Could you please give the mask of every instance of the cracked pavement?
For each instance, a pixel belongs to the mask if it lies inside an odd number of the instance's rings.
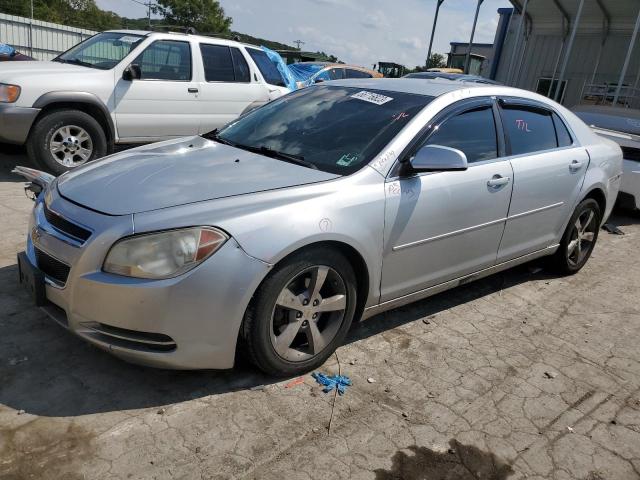
[[[626,480],[640,478],[640,261],[640,218],[618,213],[612,220],[627,233],[620,237],[602,231],[590,262],[577,276],[555,277],[529,264],[381,315],[354,326],[347,341],[321,370],[349,375],[354,383],[341,398],[324,392],[308,374],[302,383],[287,386],[291,379],[276,383],[242,363],[231,371],[172,372],[132,366],[90,346],[65,331],[31,305],[17,283],[16,252],[23,248],[30,201],[24,197],[20,180],[7,173],[14,164],[23,162],[22,152],[13,149],[0,159],[0,479],[227,479],[483,479]]]

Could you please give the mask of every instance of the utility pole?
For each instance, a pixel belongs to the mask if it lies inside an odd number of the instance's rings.
[[[437,0],[436,10],[433,23],[431,35],[428,49],[428,53],[426,62],[425,67],[429,68],[429,62],[431,57],[432,47],[438,16],[440,7],[444,1],[445,0]]]
[[[465,75],[469,73],[469,69],[471,53],[477,22],[478,17],[480,8],[484,0],[478,0],[478,1],[475,13],[473,25],[470,38],[465,60],[464,71]]]
[[[305,42],[300,40],[296,40],[292,42],[297,45],[298,50],[300,50],[301,45],[304,45],[305,43]]]
[[[29,40],[30,52],[30,56],[33,57],[33,30],[34,8],[34,4],[33,0],[31,0],[30,5],[30,10],[31,12],[29,26]]]

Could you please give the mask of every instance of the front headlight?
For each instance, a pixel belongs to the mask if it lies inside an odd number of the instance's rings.
[[[163,279],[178,276],[192,269],[209,257],[223,245],[228,238],[226,234],[212,227],[193,227],[150,234],[144,234],[121,240],[114,244],[108,254],[103,266],[105,272],[131,277],[149,279]]]
[[[4,84],[0,83],[0,102],[5,103],[14,103],[19,98],[21,91],[21,87],[16,85]]]

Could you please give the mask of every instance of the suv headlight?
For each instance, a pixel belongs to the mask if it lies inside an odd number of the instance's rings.
[[[226,234],[212,227],[193,227],[155,233],[138,235],[118,241],[113,245],[106,258],[103,267],[105,272],[131,277],[149,279],[165,279],[180,275],[194,268],[205,260],[221,247],[228,238]]]
[[[5,103],[14,103],[19,98],[21,91],[21,87],[16,85],[4,84],[0,83],[0,102]]]

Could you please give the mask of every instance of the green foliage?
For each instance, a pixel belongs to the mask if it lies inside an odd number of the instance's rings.
[[[121,24],[121,18],[116,13],[100,10],[93,0],[34,0],[34,19],[94,30],[103,30],[115,28],[119,28]],[[30,17],[30,0],[0,0],[0,12],[26,17]]]
[[[446,67],[446,59],[444,55],[437,53],[432,53],[430,58],[428,59],[427,63],[426,68],[442,68]]]
[[[224,11],[217,0],[158,0],[156,5],[153,8],[154,13],[161,15],[164,19],[164,23],[170,25],[175,25],[187,27],[194,27],[199,33],[208,33],[229,34],[232,19],[226,16]]]

